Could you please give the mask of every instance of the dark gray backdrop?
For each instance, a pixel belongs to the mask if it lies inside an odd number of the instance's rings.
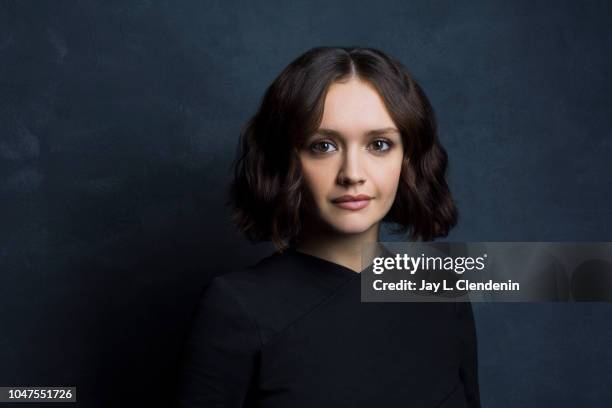
[[[168,403],[175,383],[178,354],[200,289],[212,276],[256,260],[272,249],[268,244],[252,246],[237,235],[228,222],[223,200],[240,127],[254,111],[266,87],[287,63],[314,45],[360,45],[377,47],[401,60],[422,84],[438,113],[441,139],[450,154],[450,182],[461,213],[460,224],[447,239],[479,241],[611,241],[612,201],[612,154],[611,3],[567,1],[422,1],[330,2],[249,1],[0,1],[0,385],[76,385],[81,407]],[[482,397],[486,407],[603,407],[612,404],[609,376],[612,369],[612,304],[486,304],[476,305]]]

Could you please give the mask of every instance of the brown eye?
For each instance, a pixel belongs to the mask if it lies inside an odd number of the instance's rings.
[[[389,149],[390,149],[391,145],[388,141],[382,140],[377,140],[373,142],[372,141],[371,147],[372,145],[372,150],[379,151],[385,151]]]
[[[310,148],[316,153],[328,153],[336,150],[335,146],[330,142],[326,141],[320,141],[322,142],[313,143]]]

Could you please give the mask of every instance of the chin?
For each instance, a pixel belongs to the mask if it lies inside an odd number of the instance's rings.
[[[330,227],[337,232],[343,234],[360,234],[366,232],[376,223],[372,222],[338,222],[338,220],[333,220],[335,221],[329,223]]]

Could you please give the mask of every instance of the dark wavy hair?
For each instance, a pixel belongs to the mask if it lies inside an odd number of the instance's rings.
[[[306,138],[317,130],[321,121],[326,93],[332,83],[345,81],[355,76],[373,85],[381,96],[391,117],[401,134],[404,147],[404,155],[400,180],[394,203],[382,221],[397,224],[391,232],[399,234],[409,233],[411,239],[427,241],[444,236],[457,224],[458,214],[446,182],[447,154],[439,142],[434,111],[424,92],[404,66],[398,61],[375,49],[354,47],[316,47],[301,55],[287,66],[268,88],[256,113],[242,129],[234,169],[234,176],[230,187],[228,204],[232,207],[232,217],[239,230],[254,242],[271,240],[280,250],[293,242],[301,229],[307,193],[304,189],[297,149]]]

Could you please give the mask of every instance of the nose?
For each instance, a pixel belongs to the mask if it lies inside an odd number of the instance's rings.
[[[365,183],[366,179],[363,167],[360,161],[358,149],[346,149],[342,158],[342,163],[338,173],[337,182],[341,185],[345,186],[358,185]]]

